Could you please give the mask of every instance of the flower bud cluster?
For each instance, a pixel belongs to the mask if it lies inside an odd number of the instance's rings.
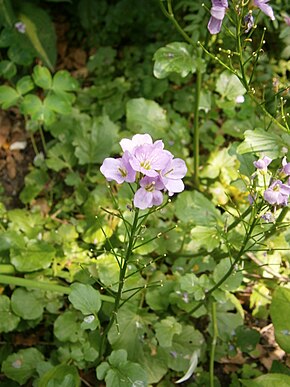
[[[271,178],[270,181],[269,186],[265,188],[263,194],[264,200],[273,206],[287,206],[290,193],[290,163],[288,163],[285,156],[282,161],[282,167],[278,171],[277,178]],[[254,162],[254,167],[255,165],[258,174],[265,176],[269,174],[268,167],[273,160],[265,155],[263,158],[258,160]]]
[[[164,144],[160,139],[154,142],[149,134],[136,134],[131,139],[121,139],[120,145],[124,153],[122,157],[116,159],[112,158],[106,158],[103,163],[100,170],[109,182],[113,180],[120,184],[124,182],[131,183],[137,182],[138,188],[134,195],[134,207],[141,209],[145,209],[162,204],[163,200],[163,195],[162,191],[166,191],[171,196],[184,190],[184,185],[182,179],[188,171],[185,162],[179,158],[175,158],[169,151],[164,149]]]

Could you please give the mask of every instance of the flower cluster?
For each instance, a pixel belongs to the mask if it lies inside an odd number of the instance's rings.
[[[264,199],[270,204],[274,206],[287,206],[290,193],[290,163],[288,163],[285,156],[282,161],[282,168],[279,169],[278,174],[279,178],[275,179],[271,179],[269,187],[264,190],[263,195]],[[258,160],[254,162],[254,165],[260,173],[260,174],[265,175],[267,174],[269,165],[272,161],[272,159],[266,156],[262,157],[264,158]]]
[[[226,11],[228,7],[228,0],[211,0],[212,6],[210,11],[211,15],[208,25],[208,29],[211,34],[217,34],[220,32],[223,20],[225,16]],[[266,15],[272,20],[275,20],[274,12],[271,6],[267,4],[270,0],[252,0],[251,5],[258,8]],[[246,33],[250,31],[254,24],[254,20],[252,15],[250,10],[250,12],[245,18],[246,29]]]
[[[160,205],[163,201],[163,195],[162,191],[167,191],[169,196],[184,191],[184,185],[182,179],[185,175],[187,171],[185,163],[182,159],[176,158],[167,150],[164,149],[164,143],[160,140],[154,142],[149,134],[136,134],[131,139],[122,139],[119,144],[124,152],[122,158],[106,158],[103,163],[100,170],[109,182],[113,180],[120,184],[124,182],[132,183],[137,182],[138,188],[134,195],[134,207],[141,209],[150,208],[155,205]]]

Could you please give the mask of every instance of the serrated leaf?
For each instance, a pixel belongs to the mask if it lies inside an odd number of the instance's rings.
[[[4,85],[0,86],[0,106],[1,104],[3,109],[7,109],[12,106],[16,104],[20,96],[17,92],[16,90],[9,86]]]
[[[73,305],[75,309],[80,310],[84,315],[97,314],[101,307],[100,293],[90,285],[79,283],[75,283],[71,285],[71,292],[68,297],[70,301]]]
[[[53,70],[56,59],[56,39],[54,27],[49,16],[47,12],[33,4],[22,2],[19,9],[18,18],[25,26],[25,32],[31,43],[34,49],[38,54],[45,64],[51,70]]]
[[[290,310],[290,289],[286,288],[278,287],[275,291],[272,298],[272,302],[270,308],[270,313],[274,327],[275,333],[275,337],[278,343],[283,350],[290,353],[290,326],[289,322]]]
[[[196,66],[194,60],[192,56],[192,46],[186,43],[174,42],[169,44],[164,47],[158,49],[155,53],[153,59],[155,60],[153,72],[155,77],[161,79],[166,77],[172,73],[176,73],[181,75],[181,77],[186,77],[190,73],[194,73],[196,70]]]
[[[8,356],[6,360],[2,363],[2,372],[9,378],[13,380],[18,382],[20,385],[24,385],[33,375],[35,373],[36,365],[40,362],[44,360],[42,353],[35,348],[29,348],[25,349],[20,349],[18,352]]]
[[[237,76],[226,71],[219,76],[219,77],[216,84],[216,91],[221,94],[222,97],[227,99],[231,101],[235,100],[238,96],[243,95],[247,92],[246,91],[244,87],[241,83]]]
[[[45,67],[38,65],[34,67],[32,76],[34,81],[37,86],[43,88],[41,89],[47,90],[51,88],[52,84],[52,77],[50,71]]]

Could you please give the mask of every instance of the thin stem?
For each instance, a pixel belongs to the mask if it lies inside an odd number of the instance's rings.
[[[30,136],[30,137],[32,145],[35,155],[38,155],[39,153],[36,143],[34,136],[34,135],[31,131]]]
[[[41,125],[39,128],[39,131],[42,143],[43,149],[45,154],[47,154],[47,148],[45,138],[42,127]]]
[[[210,387],[214,387],[214,367],[215,351],[217,340],[218,334],[217,317],[216,306],[216,302],[214,301],[212,302],[211,315],[212,319],[213,333],[211,345],[210,356],[209,374],[210,376]]]
[[[120,270],[119,275],[119,281],[117,293],[115,299],[114,308],[109,322],[107,326],[102,335],[101,339],[99,355],[99,359],[101,359],[103,355],[105,348],[105,344],[107,337],[109,331],[117,319],[118,310],[119,310],[122,298],[123,290],[126,276],[127,266],[133,251],[136,240],[135,236],[137,228],[139,217],[139,209],[135,209],[134,219],[132,225],[127,246],[125,255],[121,262]]]
[[[199,140],[200,142],[199,135],[199,107],[200,97],[202,78],[202,73],[198,66],[196,73],[195,95],[194,110],[193,134],[193,143],[194,165],[194,182],[196,189],[199,185]],[[199,50],[197,50],[198,52],[199,54]]]

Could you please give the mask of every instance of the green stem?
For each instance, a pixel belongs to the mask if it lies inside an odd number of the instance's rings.
[[[136,236],[135,236],[138,224],[139,216],[139,210],[135,209],[134,219],[131,228],[125,255],[121,262],[120,270],[119,275],[119,281],[117,293],[115,297],[114,308],[109,322],[101,337],[100,349],[99,354],[99,359],[103,359],[102,358],[105,348],[105,344],[107,337],[108,333],[116,320],[122,297],[126,274],[128,262],[132,255],[132,254],[136,240]]]
[[[47,148],[45,139],[43,131],[42,126],[40,126],[39,130],[42,143],[43,149],[45,154],[47,154]]]
[[[210,377],[210,387],[214,387],[214,367],[215,351],[217,340],[218,335],[217,316],[216,307],[216,303],[214,300],[212,303],[212,311],[211,309],[212,314],[212,318],[213,334],[211,346],[210,357],[209,373]]]
[[[200,142],[199,135],[199,110],[200,94],[201,90],[202,74],[199,68],[197,68],[196,74],[195,95],[194,113],[193,132],[193,143],[194,165],[194,183],[196,188],[198,188],[199,184],[199,140]]]
[[[32,145],[35,155],[38,155],[39,153],[36,143],[33,133],[30,133],[30,137]]]
[[[0,264],[0,273],[3,274],[14,274],[15,272],[14,266],[9,264]]]
[[[47,291],[55,292],[65,294],[70,294],[71,290],[71,288],[46,282],[41,282],[34,280],[6,275],[4,275],[0,274],[0,284],[5,284],[14,286],[18,286],[35,289],[39,289]],[[113,298],[105,295],[100,295],[101,300],[103,301],[112,303],[114,300]]]

